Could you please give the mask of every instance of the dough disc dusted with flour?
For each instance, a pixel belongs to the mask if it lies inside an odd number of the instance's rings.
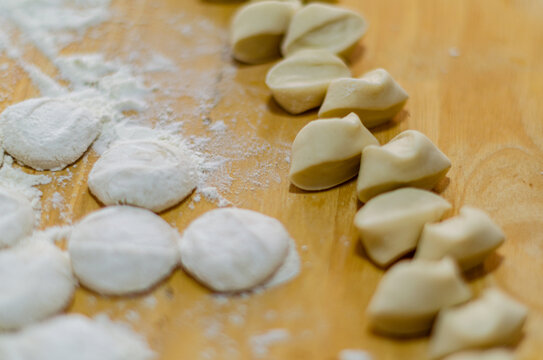
[[[5,360],[121,360],[149,360],[154,358],[154,354],[142,338],[124,325],[114,323],[106,319],[93,320],[78,314],[72,314],[57,317],[26,328],[18,333],[0,335],[0,359]]]
[[[207,286],[214,290],[232,292],[246,290],[260,284],[272,276],[284,262],[289,249],[290,236],[281,223],[275,219],[253,211],[233,208],[215,210],[208,212],[191,223],[184,233],[179,243],[182,264],[188,272]]]
[[[73,269],[80,282],[88,288],[103,294],[120,295],[141,292],[150,288],[170,273],[178,265],[179,256],[176,242],[178,238],[178,233],[161,218],[148,210],[126,206],[115,206],[105,208],[91,214],[75,225],[69,240],[68,250],[71,256]]]
[[[60,311],[67,306],[72,296],[75,286],[75,280],[72,274],[69,259],[62,251],[52,244],[45,242],[30,242],[0,252],[0,330],[16,329],[21,327],[46,318]]]
[[[35,218],[32,207],[32,206],[26,197],[16,192],[2,187],[0,187],[0,248],[11,246],[24,237],[30,235],[33,229]]]
[[[88,183],[90,189],[95,196],[106,205],[127,204],[146,208],[156,212],[164,210],[178,203],[190,194],[197,184],[197,176],[194,164],[188,154],[177,148],[162,142],[147,140],[122,142],[108,149],[98,160],[89,174]]]
[[[59,170],[75,162],[88,148],[100,132],[100,122],[89,110],[70,100],[44,97],[23,101],[7,108],[0,117],[0,129],[2,133],[4,149],[20,162],[37,170]]]

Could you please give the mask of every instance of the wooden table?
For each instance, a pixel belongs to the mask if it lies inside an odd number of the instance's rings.
[[[369,31],[350,61],[355,77],[379,66],[388,70],[411,95],[406,108],[393,122],[375,131],[382,144],[405,129],[419,129],[434,141],[452,160],[453,166],[439,191],[457,209],[465,203],[487,210],[508,236],[505,244],[479,268],[466,275],[475,293],[488,286],[498,286],[531,309],[525,336],[518,348],[519,359],[540,359],[543,341],[543,146],[543,2],[535,0],[381,0],[377,1],[341,0],[344,5],[362,12],[370,24]],[[69,311],[92,315],[105,312],[116,319],[131,322],[148,340],[161,359],[335,359],[339,351],[346,348],[365,349],[377,359],[426,359],[427,338],[398,341],[377,336],[368,331],[364,311],[383,273],[364,257],[351,221],[360,205],[355,194],[355,180],[324,192],[306,193],[288,185],[286,153],[298,130],[317,116],[315,111],[294,117],[283,112],[271,99],[263,81],[270,64],[246,67],[217,56],[191,62],[189,57],[182,65],[200,71],[212,70],[227,63],[236,73],[215,83],[209,91],[223,95],[219,102],[202,115],[210,121],[223,120],[240,138],[256,136],[270,144],[270,148],[231,166],[235,178],[226,196],[233,204],[265,213],[281,220],[296,240],[303,262],[302,274],[289,284],[250,296],[217,297],[179,270],[148,295],[129,298],[105,298],[79,288]],[[139,43],[174,57],[195,44],[173,32],[164,17],[184,13],[184,19],[203,18],[225,31],[237,4],[184,0],[137,1],[117,0],[112,5],[126,21],[103,24],[108,36],[69,46],[65,53],[100,50],[113,56],[137,34]],[[61,188],[53,184],[42,186],[45,204],[56,190],[66,197],[73,221],[100,207],[87,190],[86,177],[96,155],[91,152],[74,168],[72,182]],[[182,231],[189,222],[217,205],[202,200],[191,210],[189,200],[161,215]],[[277,180],[248,189],[242,178],[251,175],[251,168],[268,161]],[[39,94],[26,77],[21,76],[13,86],[12,99],[1,106]],[[254,336],[282,328],[276,343],[255,350]],[[45,207],[43,227],[65,223],[59,210]],[[204,132],[201,118],[185,116],[184,134]],[[192,100],[181,96],[171,109],[181,115]],[[47,71],[55,71],[36,51],[33,57]],[[224,90],[236,85],[238,93]]]

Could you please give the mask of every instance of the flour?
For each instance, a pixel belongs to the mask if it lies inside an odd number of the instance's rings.
[[[260,358],[265,357],[268,353],[270,346],[285,342],[289,340],[290,334],[288,330],[284,329],[273,329],[264,333],[257,335],[252,336],[249,340],[249,342],[252,352],[255,357]]]
[[[338,358],[339,356],[339,360],[372,360],[372,359],[371,355],[367,352],[362,350],[349,349],[345,349],[340,352]]]

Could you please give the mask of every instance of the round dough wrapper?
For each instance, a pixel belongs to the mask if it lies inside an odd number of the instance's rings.
[[[179,255],[177,248],[178,235],[176,230],[171,227],[161,218],[148,210],[127,206],[114,206],[102,209],[91,214],[75,225],[69,240],[68,250],[71,256],[73,269],[76,276],[82,284],[90,289],[103,294],[116,295],[122,295],[142,292],[150,288],[168,275],[178,265]]]
[[[206,213],[191,223],[184,233],[179,243],[182,265],[188,272],[204,284],[214,290],[224,292],[233,292],[247,290],[262,283],[273,275],[284,262],[288,252],[290,237],[283,225],[277,220],[262,214],[249,210],[232,208],[214,210]]]
[[[120,142],[109,149],[97,160],[89,175],[88,186],[92,193],[102,202],[107,205],[127,204],[142,207],[157,212],[164,210],[177,204],[189,195],[197,185],[197,175],[195,167],[189,155],[180,149],[162,142],[146,140]]]
[[[89,110],[70,100],[44,97],[24,101],[8,107],[0,116],[0,128],[3,138],[3,145],[5,150],[20,162],[37,170],[60,170],[79,159],[98,135],[100,130],[100,122]]]
[[[76,282],[72,273],[69,258],[62,251],[52,244],[45,242],[36,241],[26,243],[12,248],[0,251],[0,329],[11,330],[19,328],[44,319],[59,312],[67,306],[71,299],[74,291]]]
[[[0,248],[12,246],[13,245],[23,238],[31,234],[34,226],[35,216],[30,202],[23,195],[9,189],[0,187]]]

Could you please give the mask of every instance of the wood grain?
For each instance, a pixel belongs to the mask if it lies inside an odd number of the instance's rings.
[[[453,165],[446,182],[440,186],[441,194],[453,204],[455,211],[465,203],[487,210],[508,234],[505,246],[467,277],[475,292],[495,284],[531,308],[525,335],[517,349],[519,359],[540,359],[543,343],[543,116],[543,2],[536,0],[387,0],[373,1],[343,0],[339,3],[362,12],[370,24],[369,31],[350,61],[355,76],[380,66],[388,70],[411,95],[405,110],[391,123],[374,132],[382,143],[405,129],[418,129],[427,135],[451,158]],[[219,79],[214,88],[224,98],[205,115],[212,119],[230,120],[235,113],[249,120],[228,123],[240,137],[257,136],[274,145],[266,152],[231,165],[238,176],[248,175],[255,163],[278,162],[274,171],[281,181],[250,189],[236,178],[228,195],[236,205],[270,214],[283,222],[296,240],[303,260],[303,271],[295,281],[260,294],[224,298],[215,296],[179,270],[149,295],[130,298],[105,298],[79,288],[69,311],[92,315],[105,312],[116,319],[128,320],[144,335],[162,360],[187,359],[335,359],[339,351],[346,348],[366,349],[378,360],[426,359],[427,338],[395,341],[369,333],[364,311],[383,273],[365,258],[352,225],[353,216],[360,205],[356,198],[354,180],[325,192],[301,193],[287,182],[288,167],[278,146],[291,143],[299,129],[317,116],[315,111],[295,117],[286,114],[272,101],[263,81],[270,64],[251,66],[237,65],[233,83],[245,91],[242,95],[225,92]],[[239,5],[191,0],[117,1],[112,6],[126,17],[124,22],[103,24],[107,36],[72,45],[64,53],[103,50],[111,56],[137,32],[141,43],[169,55],[184,51],[188,40],[177,39],[163,18],[167,15],[182,13],[189,17],[205,17],[226,31],[229,18]],[[96,155],[91,152],[72,169],[73,181],[62,188],[53,183],[42,187],[45,202],[58,190],[67,200],[73,221],[100,207],[89,194],[85,181]],[[182,231],[189,222],[215,205],[202,200],[192,211],[187,201],[161,215]],[[12,97],[0,104],[1,109],[13,102],[39,95],[20,69],[3,81],[11,89]],[[269,346],[268,352],[260,357],[252,351],[250,338],[273,329],[287,329],[290,335],[285,341]],[[46,208],[43,215],[43,227],[65,223],[57,209]],[[221,66],[217,56],[181,65],[203,70]],[[36,50],[29,50],[28,56],[51,75],[57,70]],[[187,119],[185,133],[202,133],[201,123]],[[190,100],[181,96],[172,110],[181,113]],[[455,47],[460,56],[452,57],[449,50]],[[66,170],[52,176],[66,175]]]

